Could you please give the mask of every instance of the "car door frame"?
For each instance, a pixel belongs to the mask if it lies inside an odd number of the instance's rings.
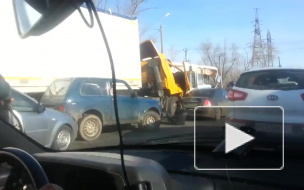
[[[111,98],[108,92],[108,87],[107,82],[109,82],[105,79],[99,78],[85,78],[85,79],[81,81],[78,85],[77,92],[79,97],[77,99],[78,101],[79,111],[75,110],[74,109],[75,113],[77,111],[81,116],[78,117],[82,118],[80,117],[86,112],[91,110],[95,110],[99,112],[101,114],[102,118],[103,125],[111,125],[112,123],[111,116],[111,107],[110,109],[111,104],[110,103],[102,106],[97,104],[99,103],[97,102],[107,102],[111,100]],[[97,84],[101,83],[105,83],[106,88],[105,90],[106,94],[104,95],[86,95],[82,94],[82,88],[85,83],[89,82],[90,81]],[[95,98],[96,103],[93,105],[89,103],[88,102],[89,98]]]
[[[137,97],[132,95],[134,92],[128,84],[128,83],[122,80],[116,80],[116,84],[119,83],[123,83],[127,88],[127,89],[130,93],[130,95],[121,95],[117,94],[117,102],[119,107],[119,104],[123,107],[118,110],[120,121],[123,124],[129,124],[137,122],[139,117],[139,110],[138,101]],[[112,97],[112,102],[111,100],[112,106],[111,104],[112,112],[111,110],[112,119],[115,123],[116,122],[115,117],[113,96],[110,94]],[[128,105],[129,109],[129,110],[133,110],[133,112],[125,112],[122,110],[126,110],[126,105]],[[108,81],[109,83],[109,92],[112,87],[112,81]],[[126,113],[129,115],[122,115]],[[119,103],[124,103],[122,104]]]

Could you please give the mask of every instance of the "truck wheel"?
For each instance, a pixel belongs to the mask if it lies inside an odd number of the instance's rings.
[[[88,141],[96,140],[100,135],[102,131],[102,123],[99,117],[95,115],[91,114],[87,114],[89,115],[85,115],[80,121],[79,130],[79,134],[82,139]]]
[[[140,124],[140,128],[143,129],[147,130],[158,129],[160,125],[161,121],[161,118],[159,114],[154,111],[147,111],[144,116]]]
[[[184,125],[186,121],[186,117],[187,115],[182,109],[178,109],[176,112],[174,117],[169,120],[170,123],[174,125]]]
[[[222,112],[220,108],[216,108],[215,110],[215,114],[214,119],[216,120],[220,120],[222,116]]]
[[[52,145],[52,149],[59,150],[64,151],[62,150],[67,150],[70,145],[72,141],[72,131],[69,126],[65,125],[63,125],[57,132],[53,141]]]
[[[170,116],[174,116],[176,112],[177,108],[178,110],[179,104],[179,99],[177,97],[173,96],[173,97],[168,98],[168,112],[172,115]]]

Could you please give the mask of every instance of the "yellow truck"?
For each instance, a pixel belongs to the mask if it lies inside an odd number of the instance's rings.
[[[175,66],[167,59],[165,55],[158,52],[153,42],[149,40],[140,43],[140,51],[142,82],[142,88],[138,91],[138,95],[142,96],[153,97],[159,97],[162,105],[163,111],[163,116],[173,123],[178,123],[184,120],[185,114],[184,108],[183,104],[181,100],[184,95],[190,90],[190,85],[188,77],[186,72],[179,68]],[[179,71],[174,73],[171,71],[171,67],[174,67]]]

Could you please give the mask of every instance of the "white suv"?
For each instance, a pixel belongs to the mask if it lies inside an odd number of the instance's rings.
[[[245,72],[241,75],[233,88],[229,91],[228,98],[230,106],[280,106],[284,108],[284,119],[285,137],[289,135],[304,136],[304,69],[269,68]],[[229,110],[226,119],[226,121],[236,127],[246,126],[250,125],[256,131],[271,133],[282,132],[282,111],[279,109],[271,109],[267,108],[263,109],[234,108]]]

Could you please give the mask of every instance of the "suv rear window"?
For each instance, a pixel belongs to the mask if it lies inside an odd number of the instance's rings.
[[[62,96],[66,94],[69,86],[70,86],[71,82],[70,80],[57,80],[59,81],[55,81],[50,85],[45,94],[47,96],[53,95],[58,96]]]
[[[237,87],[250,89],[263,90],[293,90],[304,89],[304,70],[270,70],[266,71],[258,71],[245,73],[241,75],[239,79],[235,85]]]

